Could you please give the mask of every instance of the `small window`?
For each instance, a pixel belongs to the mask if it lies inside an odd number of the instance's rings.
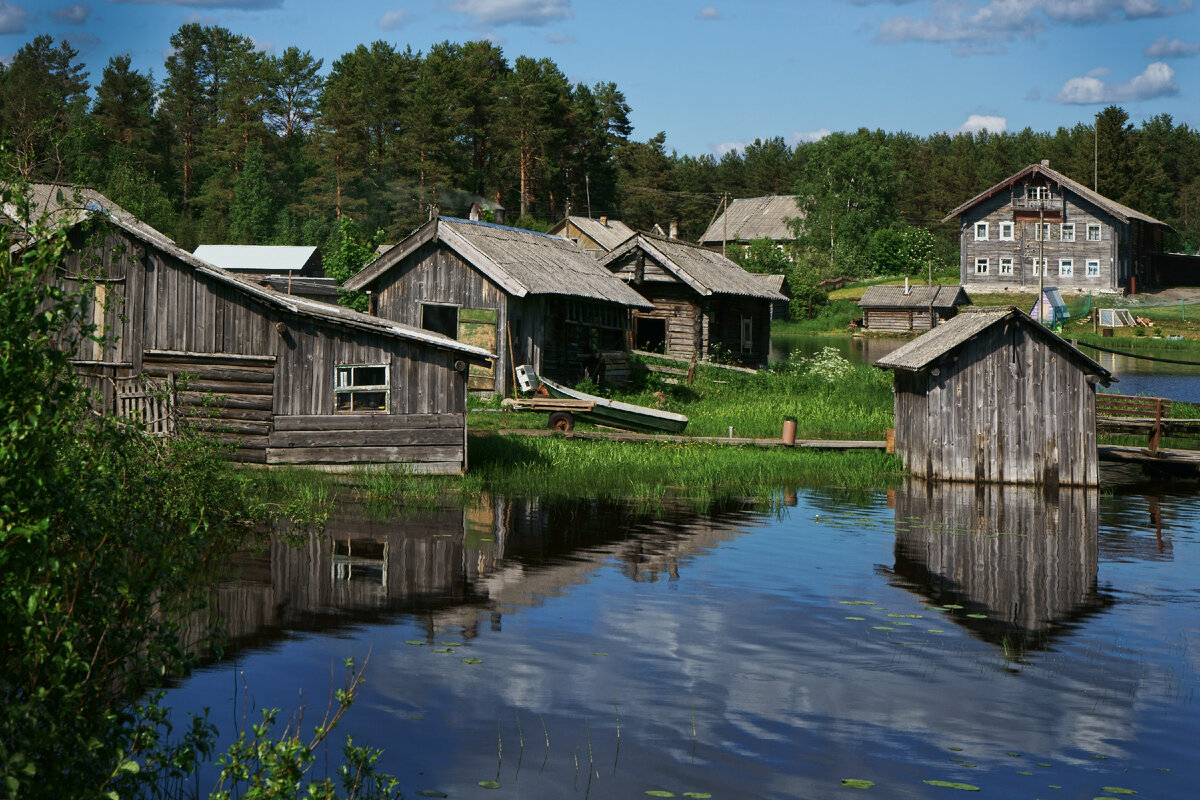
[[[1035,223],[1034,226],[1035,236],[1035,240],[1039,241],[1044,240],[1050,240],[1051,223]]]
[[[1040,261],[1036,258],[1032,258],[1032,269],[1031,274],[1035,277],[1040,274]]]
[[[741,319],[741,352],[745,353],[749,353],[753,351],[753,318],[744,316]]]
[[[986,275],[989,271],[989,259],[985,257],[975,259],[975,274],[980,275]]]
[[[1027,191],[1029,199],[1037,201],[1048,200],[1050,196],[1049,187],[1043,186],[1030,186]]]
[[[1010,241],[1014,240],[1014,222],[999,222],[999,240]]]
[[[458,306],[431,304],[426,303],[421,305],[421,327],[426,330],[442,334],[448,337],[457,339],[458,327]]]
[[[1102,241],[1101,227],[1099,224],[1087,224],[1087,241]]]
[[[1089,259],[1086,263],[1086,277],[1100,277],[1100,261],[1097,259]]]
[[[361,364],[357,365],[338,365],[335,369],[335,412],[342,413],[386,412],[388,408],[389,389],[388,368],[387,364]]]
[[[1073,259],[1061,259],[1059,263],[1059,272],[1060,276],[1073,276]]]
[[[975,225],[975,240],[987,240],[989,231],[989,222],[977,222]]]
[[[1060,231],[1060,240],[1064,242],[1075,242],[1075,227],[1074,223],[1062,223]]]
[[[999,275],[1011,276],[1013,273],[1013,258],[999,258]]]

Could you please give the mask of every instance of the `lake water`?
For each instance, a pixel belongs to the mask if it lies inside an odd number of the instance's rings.
[[[350,503],[335,508],[324,536],[304,535],[237,560],[237,573],[219,587],[217,608],[233,639],[223,660],[202,669],[168,696],[177,713],[207,708],[227,735],[264,707],[308,708],[305,725],[317,725],[346,658],[370,659],[362,694],[339,730],[385,751],[378,766],[398,776],[406,798],[427,790],[451,797],[540,798],[635,798],[652,789],[725,798],[858,797],[842,780],[872,780],[876,797],[935,798],[953,791],[926,781],[972,784],[991,797],[1096,798],[1129,788],[1142,797],[1190,797],[1200,783],[1198,688],[1200,681],[1200,510],[1194,486],[1130,486],[1044,495],[1027,489],[913,484],[896,491],[781,490],[776,507],[640,508],[606,502],[544,503],[534,499],[483,498],[472,508],[449,507],[383,520]]]
[[[1082,346],[1082,351],[1116,376],[1119,380],[1103,391],[1130,395],[1154,396],[1200,404],[1200,366],[1150,361],[1097,351]],[[840,337],[801,335],[793,336],[772,337],[770,357],[771,362],[783,362],[794,352],[808,357],[826,347],[832,347],[849,360],[872,364],[908,341],[900,338]],[[1174,356],[1166,352],[1162,357],[1199,362],[1200,358],[1188,355]]]

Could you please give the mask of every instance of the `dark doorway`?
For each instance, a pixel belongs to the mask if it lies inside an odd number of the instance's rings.
[[[653,352],[665,352],[666,336],[666,320],[661,318],[641,317],[635,317],[635,340],[637,349]]]
[[[457,340],[458,328],[458,306],[423,304],[422,309],[421,328],[442,334]]]

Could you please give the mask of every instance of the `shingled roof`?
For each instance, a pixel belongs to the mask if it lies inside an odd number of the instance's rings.
[[[1086,372],[1097,375],[1105,385],[1115,380],[1110,372],[1068,342],[1033,320],[1022,309],[1010,308],[964,311],[874,362],[878,368],[911,371],[926,369],[934,362],[992,326],[1007,322],[1023,326],[1050,345],[1075,358]]]
[[[386,272],[424,244],[438,240],[512,296],[519,297],[530,295],[560,295],[612,302],[636,308],[652,308],[651,304],[601,266],[597,260],[565,238],[483,222],[441,217],[428,222],[407,238],[390,249],[345,283],[345,288],[355,290],[365,289]]]
[[[698,245],[641,232],[601,259],[599,263],[605,266],[612,264],[636,248],[641,248],[662,267],[701,295],[717,294],[743,296],[773,300],[787,300],[785,296],[771,288],[768,283],[748,272],[724,256]]]
[[[930,307],[939,308],[952,308],[968,303],[969,299],[963,287],[939,285],[933,286],[909,286],[907,293],[904,286],[892,285],[875,285],[867,288],[859,302],[860,306],[866,308],[905,308],[926,309]]]
[[[474,360],[492,360],[496,357],[485,349],[461,343],[446,336],[326,303],[279,292],[221,269],[186,251],[164,234],[138,219],[95,190],[59,184],[31,184],[28,193],[33,221],[44,220],[51,224],[64,222],[71,227],[98,215],[140,241],[190,266],[197,274],[233,288],[265,304],[297,315],[383,336],[419,342],[460,353]],[[10,204],[3,208],[3,214],[14,221],[21,217],[16,208]],[[16,246],[29,247],[27,241]]]
[[[739,199],[731,201],[726,209],[707,229],[699,241],[705,244],[718,244],[724,241],[748,241],[765,238],[775,241],[792,241],[796,234],[788,227],[787,220],[802,217],[802,213],[796,204],[796,197],[784,195]]]
[[[948,222],[977,204],[995,195],[1027,180],[1035,175],[1040,175],[1051,182],[1056,183],[1125,222],[1135,220],[1154,225],[1170,227],[1163,222],[1110,199],[1092,190],[1044,164],[1035,164],[1027,167],[988,189],[954,209],[942,221]]]

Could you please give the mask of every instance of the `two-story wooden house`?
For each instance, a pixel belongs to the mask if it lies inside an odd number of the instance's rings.
[[[969,290],[1035,289],[1038,285],[1057,286],[1060,290],[1082,292],[1133,292],[1153,275],[1153,260],[1161,253],[1165,223],[1105,197],[1049,167],[1048,160],[1021,170],[951,211],[943,221],[961,220],[961,283]]]

